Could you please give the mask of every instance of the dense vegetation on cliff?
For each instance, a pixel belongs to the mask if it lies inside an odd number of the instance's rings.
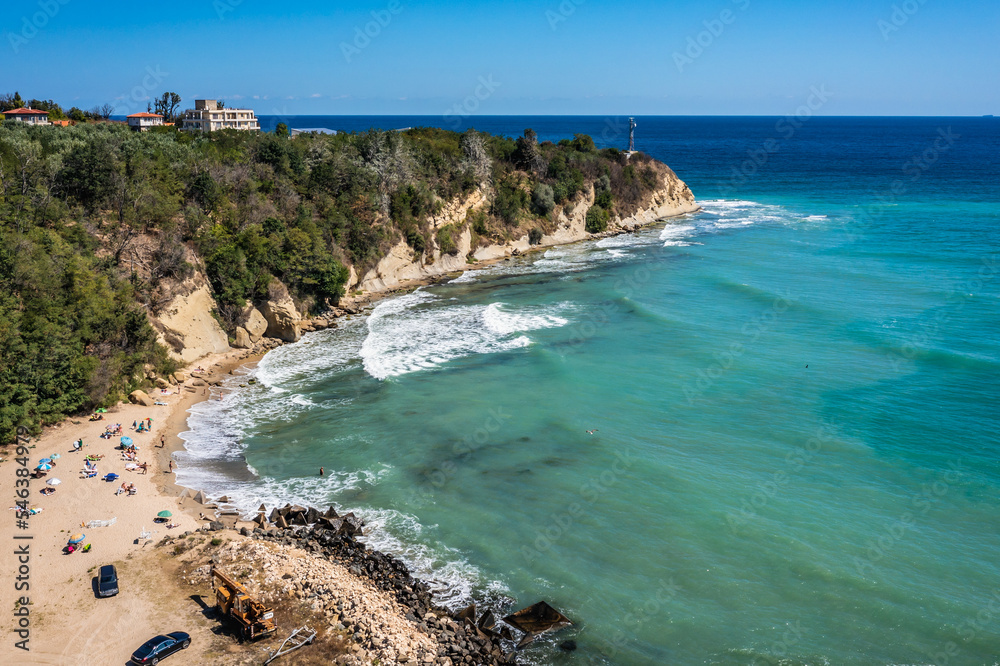
[[[117,124],[83,124],[71,127],[31,127],[10,120],[0,125],[0,439],[7,439],[16,425],[39,426],[80,410],[116,400],[138,382],[147,363],[166,371],[170,363],[146,318],[170,300],[168,285],[189,276],[198,262],[210,281],[222,322],[229,327],[247,302],[265,297],[271,280],[280,279],[303,307],[316,310],[342,297],[352,264],[361,275],[403,238],[418,256],[435,248],[454,254],[456,229],[433,229],[429,221],[448,201],[481,188],[489,203],[466,220],[477,246],[530,235],[534,242],[553,227],[558,206],[590,205],[585,196],[593,186],[597,199],[586,215],[588,231],[602,231],[611,215],[634,213],[644,196],[662,185],[659,174],[641,154],[628,161],[615,149],[599,151],[587,135],[540,145],[532,131],[517,139],[430,129],[296,137],[226,131],[198,137],[167,128],[139,134]]]

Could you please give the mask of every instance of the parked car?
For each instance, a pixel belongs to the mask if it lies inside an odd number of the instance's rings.
[[[140,666],[154,666],[167,656],[182,649],[186,649],[190,644],[190,636],[183,632],[176,632],[165,635],[161,635],[149,640],[133,653],[130,659],[130,663]]]
[[[101,597],[109,597],[119,594],[119,587],[116,569],[114,565],[105,565],[100,567],[98,579],[98,595]]]

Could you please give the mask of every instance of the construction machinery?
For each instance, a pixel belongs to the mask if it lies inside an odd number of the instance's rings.
[[[234,580],[228,575],[212,565],[211,570],[212,587],[216,594],[217,607],[223,615],[230,618],[239,625],[242,637],[248,640],[254,640],[277,631],[273,610],[251,596],[244,586]]]

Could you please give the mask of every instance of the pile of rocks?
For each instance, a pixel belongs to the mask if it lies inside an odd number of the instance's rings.
[[[313,610],[326,616],[331,630],[342,633],[352,640],[351,654],[344,661],[349,664],[371,664],[377,659],[380,663],[438,664],[437,643],[406,616],[407,612],[392,596],[376,588],[363,578],[356,576],[342,565],[331,561],[315,553],[308,553],[293,546],[257,540],[227,543],[216,555],[220,565],[238,571],[246,567],[262,574],[255,583],[261,587],[255,591],[266,604],[291,597],[307,602]]]
[[[283,548],[297,549],[312,554],[312,559],[339,566],[357,579],[365,581],[374,589],[392,599],[401,609],[400,616],[412,625],[417,633],[432,640],[435,648],[429,655],[409,654],[408,658],[421,661],[403,661],[402,656],[408,656],[397,649],[397,659],[388,663],[417,663],[456,666],[460,664],[492,665],[516,663],[514,655],[504,653],[499,636],[485,626],[477,627],[474,618],[461,617],[433,604],[429,586],[411,576],[405,564],[392,557],[370,549],[342,529],[336,530],[317,525],[309,528],[267,529],[256,528],[251,534],[254,539]],[[318,597],[315,602],[332,614],[331,608],[336,610],[338,622],[354,633],[354,639],[370,650],[372,644],[378,645],[383,638],[369,627],[362,625],[363,632],[356,630],[368,610],[363,604],[355,614],[344,612],[345,602],[337,599],[337,592],[332,585],[321,583],[319,588],[303,587],[299,592]]]

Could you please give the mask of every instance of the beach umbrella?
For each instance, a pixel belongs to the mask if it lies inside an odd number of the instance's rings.
[[[52,462],[52,459],[50,458],[44,458],[39,461],[39,464],[47,464]]]
[[[53,454],[50,456],[53,460],[60,459],[61,457],[61,455],[59,454]]]
[[[60,484],[61,482],[58,478],[49,479],[46,483],[51,486],[55,486]]]
[[[85,540],[85,534],[79,533],[81,534],[76,534],[70,537],[68,543],[72,544],[76,544],[81,542]]]
[[[157,516],[161,518],[168,518],[172,517],[172,513],[167,510],[165,510],[158,513]]]
[[[49,471],[53,468],[50,465],[46,464],[40,464],[36,469],[44,471]]]
[[[132,446],[133,442],[132,438],[128,437],[122,437],[121,440],[121,444],[124,446]]]

